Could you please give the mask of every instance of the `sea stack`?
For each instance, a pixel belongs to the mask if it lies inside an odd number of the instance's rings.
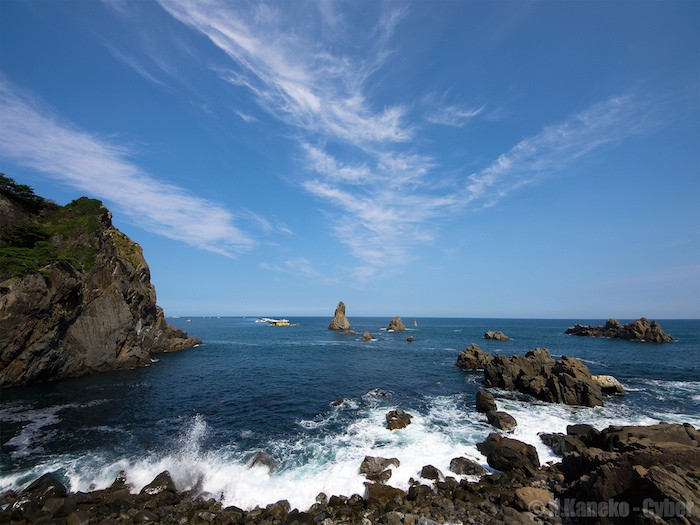
[[[349,329],[351,325],[345,314],[346,308],[344,302],[340,301],[336,307],[333,319],[327,328],[330,330],[344,331]]]
[[[406,329],[400,317],[401,316],[396,316],[394,317],[393,317],[390,323],[387,328],[387,331],[405,331]]]

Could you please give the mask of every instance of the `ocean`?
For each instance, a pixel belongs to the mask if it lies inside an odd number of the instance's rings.
[[[559,460],[538,439],[539,432],[565,432],[568,423],[589,423],[600,429],[613,424],[650,424],[662,421],[688,422],[700,428],[700,320],[658,320],[665,331],[677,340],[669,344],[652,344],[564,335],[565,328],[577,323],[601,325],[605,320],[438,319],[403,317],[407,332],[386,332],[390,318],[350,318],[356,336],[326,330],[331,317],[289,318],[297,326],[272,328],[252,317],[190,318],[168,320],[204,342],[201,347],[159,356],[148,368],[99,374],[45,385],[0,391],[0,491],[19,490],[45,472],[54,473],[74,492],[108,487],[122,469],[137,492],[159,473],[168,469],[179,488],[206,492],[228,504],[248,509],[287,499],[293,508],[307,509],[319,493],[350,496],[363,493],[365,479],[357,471],[365,455],[399,458],[388,484],[406,489],[424,465],[432,464],[448,476],[450,459],[464,455],[488,466],[475,446],[494,430],[473,407],[484,373],[463,371],[454,366],[458,353],[472,342],[493,353],[522,354],[535,347],[547,347],[555,358],[567,354],[581,359],[593,373],[617,376],[628,392],[625,397],[606,398],[604,407],[584,408],[538,402],[514,392],[493,391],[499,408],[512,414],[519,424],[512,437],[535,445],[542,463]],[[386,430],[385,413],[398,407],[413,415],[412,423],[401,431]],[[264,451],[278,463],[276,470],[247,466],[258,451]],[[483,339],[484,331],[501,330],[512,338],[508,343]],[[364,343],[360,337],[366,329],[376,339]]]

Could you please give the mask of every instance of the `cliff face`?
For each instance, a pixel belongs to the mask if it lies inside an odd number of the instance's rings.
[[[110,212],[98,201],[82,198],[63,207],[49,204],[38,210],[28,210],[10,194],[0,192],[0,211],[13,210],[0,221],[0,354],[0,387],[31,384],[115,369],[130,368],[149,364],[152,353],[178,350],[194,346],[200,342],[165,322],[162,309],[156,306],[156,293],[150,282],[150,272],[140,247],[112,225]]]

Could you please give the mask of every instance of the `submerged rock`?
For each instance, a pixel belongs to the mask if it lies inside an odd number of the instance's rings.
[[[346,307],[343,301],[340,301],[337,306],[335,310],[334,316],[331,322],[328,327],[329,330],[333,330],[344,331],[349,330],[351,325],[346,315]]]
[[[278,465],[277,461],[264,451],[260,451],[255,454],[250,462],[249,468],[252,468],[258,466],[262,466],[267,468],[271,472],[275,471]]]
[[[387,328],[387,331],[405,331],[406,329],[400,317],[401,316],[396,316],[394,317],[393,317],[389,324]]]
[[[655,321],[650,321],[646,318],[642,317],[636,321],[623,325],[616,319],[609,319],[604,326],[576,325],[567,329],[564,333],[572,335],[595,337],[616,338],[644,342],[664,343],[673,341],[673,337],[665,333],[659,324]]]

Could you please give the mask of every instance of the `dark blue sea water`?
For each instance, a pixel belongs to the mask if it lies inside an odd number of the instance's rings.
[[[557,459],[539,441],[537,432],[563,432],[571,422],[588,422],[600,428],[613,424],[647,424],[660,421],[700,423],[700,320],[659,320],[662,326],[677,342],[659,345],[564,335],[564,330],[575,323],[604,324],[602,320],[420,319],[404,318],[408,332],[385,332],[389,318],[352,318],[355,337],[326,330],[330,318],[296,318],[294,327],[270,327],[251,318],[173,318],[169,321],[203,340],[203,347],[161,356],[148,368],[103,374],[41,386],[7,390],[0,393],[0,490],[19,489],[46,471],[58,474],[74,491],[106,487],[122,469],[137,491],[167,468],[181,489],[197,487],[224,499],[225,503],[249,508],[287,498],[296,508],[310,507],[318,493],[351,495],[365,490],[358,468],[365,454],[396,457],[402,462],[389,483],[404,489],[424,464],[432,464],[447,474],[450,459],[465,455],[486,464],[475,445],[493,430],[474,409],[474,397],[484,374],[463,371],[454,366],[458,352],[473,341],[492,353],[522,354],[535,347],[548,347],[554,356],[573,355],[583,360],[594,374],[615,375],[629,391],[625,397],[606,399],[606,406],[593,409],[540,403],[510,392],[495,391],[499,407],[513,414],[519,424],[514,437],[536,445],[542,462]],[[391,432],[384,427],[386,411],[400,407],[415,416],[406,430]],[[265,468],[247,468],[252,456],[262,449],[280,463],[272,474]],[[513,339],[507,343],[482,339],[485,330],[502,330]],[[367,329],[376,339],[365,343],[359,337]]]

